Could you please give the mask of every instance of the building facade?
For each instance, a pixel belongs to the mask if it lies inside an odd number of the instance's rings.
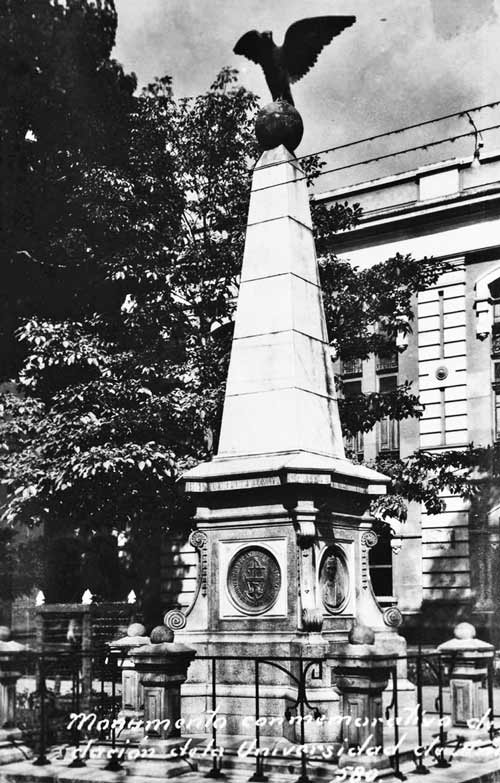
[[[500,439],[500,154],[489,154],[479,161],[454,159],[413,171],[314,196],[326,204],[338,201],[360,202],[364,217],[355,229],[338,236],[335,249],[338,255],[361,269],[401,253],[431,264],[433,259],[447,259],[454,269],[441,277],[435,286],[418,294],[407,350],[393,356],[346,363],[338,369],[344,381],[344,393],[386,391],[408,379],[425,407],[421,420],[383,421],[370,432],[359,436],[346,445],[360,458],[370,461],[378,455],[395,454],[405,457],[422,448],[430,452],[463,448],[473,441],[475,446],[488,446]],[[455,496],[443,496],[447,511],[432,516],[414,502],[402,531],[403,545],[396,555],[386,543],[373,553],[372,580],[382,603],[396,599],[404,616],[407,638],[431,643],[443,637],[443,625],[450,629],[458,619],[469,619],[497,642],[494,630],[500,618],[499,546],[500,494],[497,488],[478,474],[480,493],[472,503]]]

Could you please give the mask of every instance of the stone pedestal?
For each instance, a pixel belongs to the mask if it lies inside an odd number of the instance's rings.
[[[467,726],[474,729],[488,709],[486,691],[482,686],[487,675],[489,665],[494,657],[494,649],[492,645],[475,638],[475,627],[468,623],[462,622],[456,626],[453,639],[440,645],[438,650],[450,667],[450,689],[452,722],[454,726]],[[483,732],[488,727],[483,725]]]
[[[149,644],[150,638],[145,635],[145,629],[143,625],[138,623],[133,623],[128,627],[127,635],[110,643],[110,649],[117,651],[126,656],[121,658],[122,706],[117,718],[126,722],[133,720],[144,720],[144,695],[139,674],[136,670],[134,661],[131,656],[133,650]],[[120,733],[120,739],[140,739],[143,733],[139,730],[125,728]]]
[[[384,754],[384,717],[382,703],[382,696],[397,662],[396,657],[377,654],[373,644],[355,644],[347,643],[338,656],[339,662],[335,670],[335,687],[341,695],[341,713],[343,717],[339,739],[342,744],[343,752],[339,759],[339,767],[361,766],[367,769],[379,771],[376,779],[394,774],[388,758]]]
[[[184,645],[172,641],[146,645],[135,650],[131,654],[144,696],[144,717],[146,738],[155,740],[172,739],[181,740],[181,731],[178,722],[181,717],[181,685],[186,681],[188,669],[196,654],[194,650]]]
[[[9,650],[8,652],[3,649],[7,644],[16,644],[13,642],[0,643],[0,727],[3,729],[13,729],[16,725],[16,684],[22,673],[18,670],[19,662],[19,654],[17,650],[14,652]],[[19,648],[24,647],[19,644]]]
[[[16,691],[17,683],[21,675],[21,664],[26,655],[27,651],[24,645],[8,640],[9,630],[1,628],[3,638],[0,642],[0,764],[5,764],[15,761],[19,761],[32,756],[32,752],[19,742],[21,738],[21,732],[16,723]]]
[[[140,775],[146,777],[157,777],[166,778],[193,772],[193,764],[181,757],[179,752],[185,741],[181,736],[179,721],[181,717],[181,686],[186,680],[188,668],[196,655],[195,651],[184,645],[173,642],[173,633],[165,627],[157,627],[151,634],[152,643],[134,650],[131,656],[136,668],[144,696],[144,710],[145,734],[140,744],[153,752],[140,762]],[[171,639],[156,643],[155,639]]]

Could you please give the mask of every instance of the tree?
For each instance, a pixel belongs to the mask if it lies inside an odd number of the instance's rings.
[[[109,57],[115,41],[117,20],[113,0],[53,0],[0,0],[0,77],[4,87],[0,96],[0,268],[2,272],[2,292],[0,296],[0,331],[2,370],[8,377],[15,374],[23,354],[22,347],[12,336],[19,319],[43,312],[63,318],[74,312],[82,269],[76,262],[79,251],[79,234],[66,205],[76,184],[90,161],[107,165],[124,160],[127,154],[129,114],[132,108],[136,77],[124,74],[120,65]]]
[[[14,564],[29,557],[33,547],[18,545],[10,532],[21,527],[45,530],[45,543],[66,534],[75,538],[70,555],[82,565],[80,578],[50,587],[47,598],[68,600],[86,586],[111,598],[123,596],[126,585],[139,591],[146,582],[155,614],[159,574],[152,561],[174,528],[189,529],[191,509],[178,481],[185,468],[210,457],[216,450],[244,238],[252,162],[257,155],[253,131],[256,97],[237,85],[235,72],[224,69],[204,96],[175,100],[169,78],[160,79],[133,98],[134,80],[108,59],[116,21],[111,3],[89,4],[81,0],[58,4],[41,27],[56,36],[71,22],[89,43],[93,66],[74,62],[62,99],[56,87],[59,77],[43,39],[39,40],[28,13],[33,3],[23,0],[19,16],[10,3],[1,6],[20,37],[32,41],[31,69],[37,74],[38,48],[46,53],[44,90],[49,94],[53,127],[62,130],[49,136],[42,110],[19,126],[3,143],[17,150],[13,160],[24,176],[3,193],[5,244],[2,260],[17,272],[11,279],[0,349],[10,356],[8,375],[16,384],[3,392],[0,434],[4,443],[0,468],[8,491],[4,514],[4,550]],[[360,218],[359,205],[338,204],[331,208],[312,205],[330,340],[341,358],[361,358],[393,350],[397,336],[411,329],[413,295],[433,283],[448,266],[444,263],[422,264],[401,255],[362,273],[334,257],[335,232],[353,227]],[[489,457],[472,449],[465,455],[416,456],[384,467],[393,476],[393,493],[374,508],[380,518],[404,517],[406,499],[423,500],[430,510],[440,509],[439,490],[448,485],[458,492],[470,491],[470,477],[479,457],[486,463]],[[342,402],[341,414],[346,434],[369,430],[384,416],[400,419],[418,414],[418,399],[406,384],[389,395],[363,395]],[[77,126],[83,115],[73,107],[83,71],[99,80],[104,69],[104,86],[92,81],[96,92],[91,117],[82,130]],[[98,534],[115,562],[116,574],[109,580],[102,568],[96,570],[93,541]],[[28,191],[34,192],[29,231],[21,225],[6,202],[26,200]],[[18,119],[24,104],[16,95],[8,98],[5,110]],[[320,163],[314,157],[304,163],[310,180],[319,174]],[[118,107],[109,128],[103,108],[112,98]],[[24,133],[31,130],[38,140],[26,152]],[[12,76],[22,88],[26,75]],[[45,232],[32,228],[43,219]],[[30,295],[22,288],[27,276]],[[39,585],[48,575],[35,575]]]
[[[8,524],[44,525],[45,531],[78,530],[83,557],[97,531],[126,536],[136,571],[142,560],[151,574],[148,558],[167,529],[186,517],[185,502],[179,493],[178,477],[183,467],[209,455],[209,444],[222,401],[221,381],[227,367],[229,341],[211,338],[213,324],[228,319],[232,310],[244,235],[249,183],[247,154],[253,151],[251,115],[256,105],[254,96],[234,86],[235,74],[224,70],[204,97],[175,102],[168,78],[156,82],[136,100],[131,115],[128,159],[112,167],[93,160],[74,172],[72,189],[67,195],[66,222],[52,241],[61,251],[61,277],[77,269],[78,285],[70,317],[61,318],[55,301],[50,318],[45,310],[23,321],[16,334],[27,350],[18,376],[25,395],[4,394],[5,479],[11,492],[4,516]]]
[[[78,264],[78,233],[74,217],[67,209],[70,194],[86,169],[97,162],[109,164],[126,158],[135,79],[109,57],[114,44],[117,20],[113,0],[46,0],[0,0],[0,74],[4,88],[0,97],[0,266],[3,288],[0,294],[0,361],[2,380],[16,377],[26,353],[24,345],[16,339],[15,332],[22,320],[36,314],[63,319],[78,312],[78,291],[90,273],[89,265]],[[41,540],[30,547],[29,540],[12,548],[13,530],[2,529],[2,595],[9,591],[8,571],[17,570],[19,588],[26,585],[22,578],[26,570],[37,579]],[[21,548],[26,569],[16,568]]]

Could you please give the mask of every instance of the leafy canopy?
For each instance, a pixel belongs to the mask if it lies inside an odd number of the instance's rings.
[[[257,98],[237,84],[235,71],[224,69],[204,95],[176,100],[169,78],[159,79],[135,96],[135,80],[110,58],[117,18],[111,0],[40,3],[35,0],[0,1],[0,38],[7,55],[0,65],[0,74],[10,87],[0,98],[1,115],[6,118],[0,139],[8,173],[1,184],[2,232],[0,259],[8,283],[2,299],[0,337],[5,382],[0,412],[1,468],[7,495],[3,516],[5,535],[0,542],[14,568],[17,556],[10,529],[43,525],[49,536],[73,533],[82,545],[74,557],[85,560],[98,533],[127,543],[120,551],[129,586],[142,585],[166,534],[175,527],[188,528],[191,508],[179,488],[179,478],[185,468],[210,457],[216,450],[244,239],[252,163],[257,157],[253,129]],[[445,263],[417,263],[409,256],[397,256],[366,271],[358,271],[332,254],[336,232],[354,227],[361,214],[359,205],[337,204],[329,208],[312,203],[330,341],[340,359],[366,358],[370,353],[392,352],[397,336],[411,330],[413,296],[448,269]],[[440,509],[439,491],[445,486],[464,492],[477,457],[472,451],[465,457],[420,455],[384,466],[393,478],[394,494],[379,506],[380,517],[405,514],[405,500],[422,500],[432,512]],[[361,395],[342,401],[341,414],[346,435],[369,430],[384,416],[400,419],[418,414],[418,400],[407,383],[390,393]],[[124,594],[119,577],[90,589]],[[311,181],[321,169],[317,158],[304,162]],[[100,581],[90,566],[84,578]]]

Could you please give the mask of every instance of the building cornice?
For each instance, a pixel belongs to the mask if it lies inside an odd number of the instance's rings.
[[[360,193],[365,193],[378,190],[384,190],[403,183],[418,183],[421,178],[428,175],[442,173],[456,168],[460,171],[471,168],[474,159],[470,156],[465,158],[453,158],[431,164],[407,171],[385,177],[378,178],[361,182],[345,187],[314,194],[311,199],[316,202],[325,202],[338,201],[355,196]],[[482,167],[500,160],[500,150],[495,150],[488,154],[483,154],[481,158]]]
[[[417,202],[401,205],[388,209],[367,212],[361,219],[358,226],[346,232],[335,235],[335,251],[339,253],[382,244],[412,235],[423,233],[427,234],[442,231],[457,225],[464,225],[500,218],[500,182],[493,185],[480,188],[480,193],[473,194],[467,191],[433,201]]]
[[[363,196],[369,195],[373,205],[374,194],[380,194],[379,205],[371,209],[366,207],[357,226],[349,231],[337,233],[334,242],[336,252],[342,253],[367,247],[372,247],[412,236],[434,233],[483,221],[498,219],[500,215],[500,179],[498,167],[500,152],[494,152],[484,157],[480,171],[483,178],[488,169],[488,164],[494,164],[490,173],[493,181],[474,184],[474,171],[471,167],[471,159],[453,159],[377,180],[361,183],[355,186],[314,195],[313,202],[326,204],[348,200],[360,202],[363,208]],[[419,198],[420,182],[453,170],[457,171],[457,191],[444,194],[438,194],[433,198]],[[414,198],[397,203],[387,204],[391,197],[391,189],[398,189],[409,185],[415,185]],[[404,187],[403,191],[409,196],[414,194]]]

